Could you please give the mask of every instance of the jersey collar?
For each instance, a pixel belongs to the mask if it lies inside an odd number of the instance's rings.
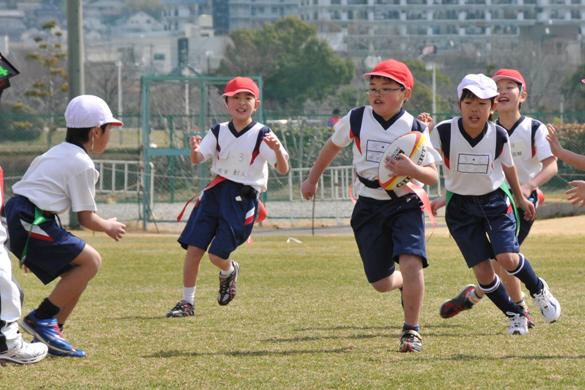
[[[487,131],[488,126],[487,122],[482,131],[477,137],[473,138],[464,130],[462,118],[458,118],[458,126],[459,130],[462,135],[468,142],[472,147],[474,147],[482,140],[485,135]]]
[[[228,127],[233,136],[236,137],[236,138],[241,136],[251,129],[252,127],[256,125],[256,123],[257,122],[253,121],[243,129],[240,132],[236,131],[232,121],[231,120],[228,124]]]
[[[386,130],[394,123],[403,115],[405,111],[402,107],[399,112],[392,117],[387,121],[379,115],[373,110],[372,111],[373,116],[380,125]]]
[[[525,117],[526,116],[522,115],[521,116],[513,125],[510,129],[508,129],[501,123],[499,119],[498,118],[497,124],[503,128],[506,129],[510,137],[512,135],[515,130],[520,124],[520,123],[524,121]]]

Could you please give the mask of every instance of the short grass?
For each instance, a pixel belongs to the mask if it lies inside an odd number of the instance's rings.
[[[537,314],[537,327],[524,337],[503,335],[508,321],[487,299],[472,310],[450,320],[442,320],[438,314],[439,305],[473,278],[449,237],[433,236],[429,242],[430,266],[426,271],[426,296],[422,321],[424,348],[421,354],[402,354],[397,352],[402,316],[399,293],[378,294],[365,281],[356,247],[352,236],[300,237],[302,244],[287,243],[286,237],[254,237],[253,243],[242,246],[235,254],[241,265],[238,296],[229,306],[221,307],[216,304],[217,274],[208,261],[203,264],[197,294],[197,313],[195,317],[180,319],[165,319],[165,312],[176,303],[181,293],[182,251],[177,244],[175,236],[131,234],[117,244],[102,235],[81,234],[89,243],[100,250],[105,261],[99,275],[93,280],[67,324],[66,334],[71,341],[88,352],[87,359],[49,358],[33,366],[6,365],[0,368],[0,388],[13,389],[141,388],[238,389],[364,389],[585,388],[585,331],[582,326],[585,301],[582,287],[585,274],[584,236],[574,235],[534,235],[526,243],[524,251],[561,301],[564,311],[559,322],[546,325]],[[15,272],[26,292],[25,311],[31,310],[48,292],[50,287],[42,286],[34,276]]]

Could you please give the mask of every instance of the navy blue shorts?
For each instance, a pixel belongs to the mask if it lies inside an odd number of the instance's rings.
[[[467,264],[470,268],[501,253],[519,253],[519,245],[515,234],[516,226],[513,210],[509,204],[507,196],[500,188],[490,193],[479,196],[468,196],[453,194],[446,209],[445,219],[450,232],[464,257]]]
[[[198,207],[194,208],[185,227],[178,240],[181,245],[185,250],[189,245],[205,250],[223,259],[228,259],[230,255],[236,248],[247,240],[251,233],[258,214],[258,193],[249,186],[227,180],[205,191]]]
[[[16,195],[6,203],[4,213],[6,217],[8,228],[10,247],[11,252],[21,260],[29,233],[28,250],[24,263],[45,285],[74,267],[70,264],[83,250],[86,244],[84,241],[67,231],[62,227],[54,214],[44,213],[46,221],[31,229],[31,224],[34,218],[35,210],[35,205],[25,197]]]
[[[359,198],[352,213],[351,224],[363,264],[367,279],[371,283],[381,280],[393,273],[395,269],[395,265],[399,260],[399,256],[405,254],[419,256],[422,260],[423,267],[427,267],[424,219],[424,215],[421,209],[419,198],[412,193],[394,200],[379,200],[363,197]]]

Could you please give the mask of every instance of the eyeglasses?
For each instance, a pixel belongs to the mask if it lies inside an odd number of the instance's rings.
[[[372,95],[378,95],[385,96],[397,91],[404,91],[406,87],[400,86],[402,87],[394,88],[370,88],[366,90],[366,93]]]

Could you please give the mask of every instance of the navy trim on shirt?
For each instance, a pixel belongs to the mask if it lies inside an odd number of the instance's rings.
[[[256,123],[257,122],[253,121],[244,128],[239,132],[236,130],[233,124],[233,120],[228,123],[228,127],[230,131],[236,138],[241,136],[251,129]]]
[[[441,143],[441,151],[444,157],[448,159],[450,155],[451,133],[451,122],[447,122],[439,125],[433,130],[438,132]]]
[[[508,134],[511,136],[515,130],[525,118],[525,116],[521,116],[512,126],[510,129],[508,129],[501,123],[499,119],[498,120],[496,123],[500,126],[507,130]]]
[[[400,111],[388,120],[387,121],[382,117],[372,110],[372,113],[377,122],[386,130],[402,116],[405,112],[406,111],[402,108],[401,107]]]
[[[488,124],[486,123],[480,134],[477,137],[473,138],[464,130],[462,118],[458,118],[458,127],[461,133],[471,146],[474,147],[482,140],[486,133],[487,132]]]
[[[360,138],[361,127],[365,110],[365,106],[364,106],[351,110],[349,121],[350,119],[350,130],[353,135],[353,137],[359,140]]]
[[[498,158],[502,152],[504,144],[508,143],[508,134],[506,129],[501,126],[497,125],[496,126],[496,141],[495,158]]]

